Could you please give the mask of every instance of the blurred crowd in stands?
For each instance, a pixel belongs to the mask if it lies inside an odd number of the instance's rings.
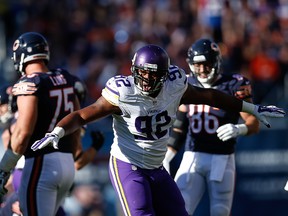
[[[42,33],[48,39],[52,54],[50,64],[50,68],[62,67],[81,78],[87,85],[89,97],[85,103],[90,104],[98,98],[105,83],[110,77],[118,74],[129,75],[132,55],[138,48],[147,43],[151,43],[159,45],[166,49],[171,58],[172,63],[180,66],[190,73],[186,60],[187,49],[196,40],[202,37],[210,38],[219,44],[223,57],[222,68],[225,73],[242,73],[252,81],[254,94],[254,103],[270,103],[277,104],[283,97],[287,97],[287,93],[288,49],[288,0],[60,0],[1,0],[0,5],[0,84],[7,83],[13,83],[17,78],[10,60],[13,41],[22,33],[28,31],[36,31]],[[98,187],[92,189],[98,192]]]
[[[255,90],[255,102],[259,104],[275,85],[283,87],[285,74],[288,69],[288,0],[282,0],[65,0],[61,1],[53,0],[11,0],[0,2],[1,30],[1,44],[5,43],[6,49],[1,51],[0,60],[5,61],[5,57],[10,58],[12,43],[18,35],[26,31],[39,31],[48,38],[52,52],[51,67],[65,67],[85,81],[89,90],[92,103],[100,94],[103,86],[108,78],[116,74],[130,74],[131,55],[134,51],[145,43],[153,43],[163,46],[168,52],[173,62],[189,71],[185,60],[188,47],[197,39],[201,37],[208,37],[214,39],[221,47],[223,58],[223,68],[225,73],[242,73],[254,82]],[[1,68],[5,74],[5,69],[2,64]]]

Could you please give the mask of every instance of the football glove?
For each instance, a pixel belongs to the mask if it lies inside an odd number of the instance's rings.
[[[238,124],[234,125],[234,124],[229,123],[224,125],[223,125],[219,127],[216,131],[218,138],[223,141],[223,142],[228,140],[232,138],[236,138],[238,136],[242,135],[246,135],[248,131],[248,129],[246,125],[244,124]]]
[[[96,151],[100,151],[98,150],[103,146],[104,142],[104,137],[102,133],[98,131],[91,131],[90,135],[92,140],[92,146]]]
[[[46,133],[44,138],[43,138],[39,140],[35,141],[31,147],[32,150],[35,151],[43,148],[47,146],[47,145],[51,145],[56,149],[58,149],[58,145],[59,139],[63,137],[65,133],[64,129],[60,127],[55,127],[53,131],[50,133]]]
[[[277,118],[284,117],[286,113],[285,112],[282,108],[279,108],[273,105],[266,106],[256,105],[254,109],[254,113],[253,113],[258,120],[264,124],[269,128],[270,128],[270,125],[268,121],[267,122],[267,117],[272,117]]]
[[[5,187],[6,184],[10,176],[10,172],[6,172],[2,170],[0,170],[0,197],[2,197],[6,194],[8,190]]]
[[[258,120],[264,124],[269,128],[270,128],[270,125],[268,121],[267,122],[267,117],[272,117],[277,118],[284,117],[286,113],[285,112],[282,108],[279,108],[273,105],[266,106],[258,105],[254,105],[254,104],[243,101],[242,106],[242,111],[245,112],[249,113],[255,116]]]

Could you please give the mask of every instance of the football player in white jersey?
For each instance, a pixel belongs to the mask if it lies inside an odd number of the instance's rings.
[[[259,122],[253,115],[246,113],[239,113],[218,109],[205,105],[181,105],[168,142],[168,150],[163,163],[165,168],[169,171],[169,163],[173,158],[176,153],[186,141],[185,150],[180,166],[175,176],[175,180],[183,196],[188,214],[193,215],[207,187],[210,201],[210,216],[226,216],[230,215],[233,198],[235,183],[235,160],[234,155],[236,140],[237,136],[254,134],[259,131]],[[252,102],[251,86],[249,80],[239,74],[223,74],[220,67],[221,63],[221,53],[218,45],[209,39],[198,39],[188,50],[188,55],[187,62],[191,70],[188,82],[193,85],[205,88],[213,88],[236,97],[242,100]],[[244,122],[239,123],[239,116]]]
[[[93,104],[68,115],[59,122],[52,132],[34,143],[31,148],[35,151],[48,145],[58,149],[58,140],[88,123],[109,115],[113,115],[113,123],[114,139],[112,144],[109,171],[111,180],[115,190],[118,194],[125,215],[130,216],[150,215],[181,216],[188,216],[183,198],[175,182],[162,165],[167,149],[167,142],[169,138],[169,131],[176,117],[176,113],[180,104],[205,104],[237,112],[244,111],[255,115],[269,127],[266,116],[283,117],[285,113],[283,109],[273,106],[259,106],[242,101],[217,90],[194,87],[188,83],[185,72],[176,66],[170,64],[170,59],[165,50],[158,46],[150,44],[139,49],[132,58],[131,76],[116,76],[108,80],[100,98]]]

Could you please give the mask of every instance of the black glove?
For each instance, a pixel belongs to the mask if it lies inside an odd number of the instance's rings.
[[[104,142],[104,138],[103,134],[99,131],[91,131],[90,135],[92,140],[92,145],[91,145],[96,151],[100,151],[98,150],[103,146]]]
[[[2,170],[0,170],[0,197],[4,196],[7,192],[7,188],[6,190],[5,186],[10,176],[10,172],[6,172]]]

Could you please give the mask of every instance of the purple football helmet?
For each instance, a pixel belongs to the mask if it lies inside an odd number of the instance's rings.
[[[45,60],[46,63],[48,63],[50,57],[49,48],[48,44],[45,38],[40,34],[36,32],[28,32],[19,36],[15,41],[13,45],[13,54],[12,59],[14,63],[15,70],[21,74],[22,75],[26,74],[25,73],[25,64],[28,62],[36,60],[41,59]]]
[[[147,95],[151,95],[155,94],[160,91],[164,83],[167,78],[170,64],[170,59],[168,55],[165,50],[158,46],[150,44],[143,47],[138,50],[135,54],[132,60],[132,65],[131,69],[134,80],[136,87],[140,90],[142,94]]]

